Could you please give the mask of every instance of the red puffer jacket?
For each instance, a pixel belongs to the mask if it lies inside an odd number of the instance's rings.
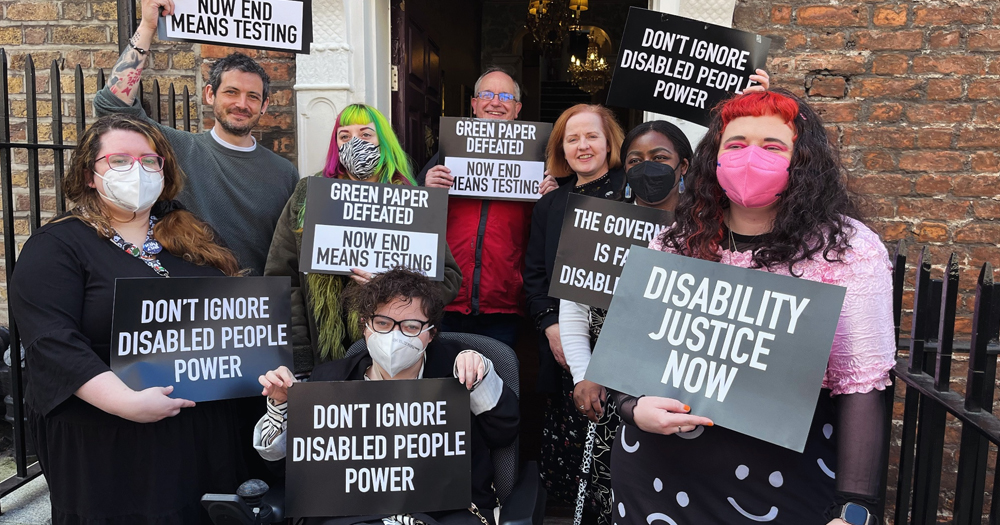
[[[462,272],[462,284],[456,299],[446,306],[446,310],[464,314],[485,313],[510,313],[523,314],[522,272],[528,240],[533,202],[521,202],[451,197],[449,201],[447,239],[450,248]]]

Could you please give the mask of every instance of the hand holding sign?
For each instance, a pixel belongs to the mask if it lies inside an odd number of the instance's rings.
[[[150,38],[152,36],[152,32],[156,30],[160,15],[168,16],[174,13],[174,0],[142,0],[141,5],[141,16],[140,27],[148,29]]]
[[[633,413],[633,420],[640,429],[647,432],[667,435],[692,431],[699,425],[708,426],[714,426],[713,421],[708,418],[688,414],[690,407],[674,399],[654,396],[644,396],[637,401]]]
[[[261,394],[271,399],[276,404],[284,403],[287,399],[288,388],[297,381],[289,369],[285,366],[281,366],[276,369],[259,376],[258,381],[263,387]]]

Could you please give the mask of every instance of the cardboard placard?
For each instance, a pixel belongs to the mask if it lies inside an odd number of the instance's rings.
[[[549,123],[471,118],[442,117],[440,123],[439,146],[444,165],[450,169],[455,182],[448,193],[457,196],[476,198],[534,201],[541,197],[537,190],[544,177],[545,148],[553,125]]]
[[[843,287],[675,255],[644,248],[632,248],[586,374],[587,379],[628,394],[671,397],[690,405],[692,414],[710,417],[716,424],[799,452],[804,449],[846,291]]]
[[[552,280],[549,289],[550,296],[605,309],[609,307],[623,267],[626,263],[631,247],[635,245],[646,247],[662,230],[673,222],[673,214],[657,209],[576,194],[569,194],[555,260]]]
[[[265,49],[308,54],[312,38],[312,13],[311,0],[174,0],[174,11],[171,15],[161,16],[158,22],[158,39],[214,44],[255,49]]]
[[[749,77],[756,69],[765,67],[770,41],[767,37],[647,9],[630,7],[607,100],[607,105],[638,109],[676,117],[705,126],[710,123],[710,111],[718,102],[752,85]]]
[[[351,275],[351,267],[373,272],[386,271],[398,265],[428,276],[432,280],[441,281],[444,277],[448,195],[446,189],[417,187],[315,177],[310,177],[307,184],[307,201],[299,266],[300,271],[346,275]]]
[[[439,379],[297,383],[289,389],[286,468],[286,515],[297,517],[362,515],[424,512],[467,508],[471,501],[471,418],[469,391],[454,378]]]
[[[292,367],[291,334],[290,279],[286,277],[182,277],[166,279],[156,278],[116,278],[111,341],[111,369],[134,391],[156,386],[174,386],[171,397],[203,401],[259,396],[261,388],[257,380],[259,375],[283,365]]]

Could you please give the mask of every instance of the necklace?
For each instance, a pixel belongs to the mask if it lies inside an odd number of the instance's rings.
[[[167,269],[162,266],[156,255],[162,252],[162,246],[153,236],[153,228],[158,219],[154,216],[150,214],[149,221],[149,227],[147,231],[146,239],[143,243],[142,248],[138,247],[124,239],[117,231],[112,228],[113,234],[110,239],[112,243],[119,247],[128,254],[141,260],[151,268],[159,275],[163,277],[169,277],[169,273]]]

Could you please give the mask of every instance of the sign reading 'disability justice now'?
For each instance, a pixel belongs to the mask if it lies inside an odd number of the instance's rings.
[[[173,14],[161,16],[158,25],[158,37],[162,40],[174,40],[260,49],[268,49],[308,54],[312,38],[312,17],[311,0],[174,0]]]
[[[439,379],[295,383],[288,391],[288,420],[286,448],[286,514],[297,517],[410,513],[468,508],[471,501],[471,420],[469,393],[457,380]]]
[[[544,177],[545,148],[553,125],[549,123],[485,119],[442,117],[440,124],[439,146],[440,154],[455,180],[449,194],[464,197],[536,201],[540,197],[538,189]]]
[[[130,387],[136,390],[157,386],[174,386],[172,396],[199,402],[261,395],[258,376],[281,365],[291,366],[292,358],[290,335],[290,279],[286,277],[190,277],[186,278],[121,278],[116,280],[112,328],[111,369]]]
[[[448,197],[446,189],[374,183],[316,177],[309,177],[306,205],[299,271],[350,275],[352,267],[372,272],[381,272],[400,266],[425,275],[434,280],[443,281]]]
[[[604,309],[608,308],[632,246],[637,245],[645,247],[667,226],[673,222],[672,214],[657,209],[576,194],[569,194],[554,265],[554,274],[548,291],[551,296]]]
[[[757,68],[765,67],[770,38],[678,16],[631,6],[628,16],[607,101],[608,105],[639,109],[672,116],[706,126],[710,120],[710,111],[720,101],[754,84],[749,78]]]
[[[585,377],[606,387],[634,395],[650,395],[674,398],[690,405],[692,414],[708,417],[719,425],[802,453],[812,420],[846,291],[843,287],[737,267],[637,247],[632,249]]]

